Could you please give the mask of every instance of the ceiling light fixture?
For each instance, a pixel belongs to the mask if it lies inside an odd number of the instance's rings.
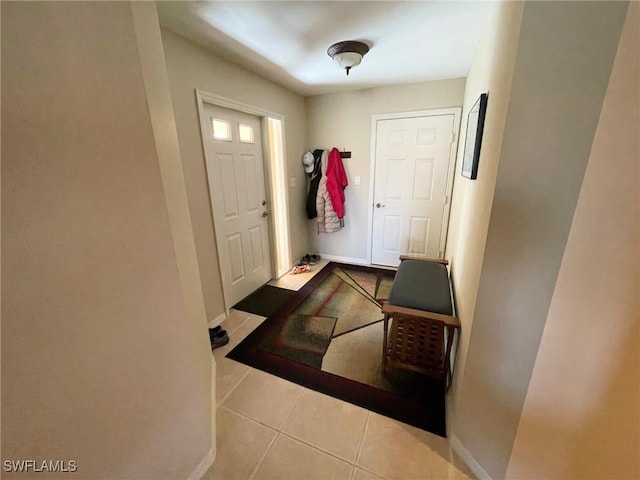
[[[344,41],[333,44],[328,48],[327,53],[340,67],[345,69],[348,77],[350,69],[360,64],[363,56],[369,51],[369,46],[363,42],[355,41]]]

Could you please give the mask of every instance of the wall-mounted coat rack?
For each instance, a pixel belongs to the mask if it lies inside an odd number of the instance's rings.
[[[352,152],[350,151],[345,151],[344,148],[341,152],[340,150],[340,157],[344,159],[345,158],[351,158],[352,154]],[[327,151],[331,150],[332,149],[328,149]],[[335,148],[337,148],[336,146]],[[321,148],[320,150],[322,150]]]

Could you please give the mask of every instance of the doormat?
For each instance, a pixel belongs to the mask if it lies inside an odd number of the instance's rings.
[[[298,291],[285,303],[229,353],[227,357],[322,393],[338,398],[441,436],[446,436],[445,409],[445,388],[442,382],[409,371],[388,367],[386,375],[382,373],[383,316],[380,303],[387,299],[396,272],[377,268],[342,264],[331,262]]]
[[[232,308],[265,317],[269,317],[273,315],[284,305],[296,296],[296,291],[276,287],[268,285],[265,285],[258,290],[234,305]]]

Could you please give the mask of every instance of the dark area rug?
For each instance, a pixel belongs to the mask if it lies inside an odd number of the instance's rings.
[[[227,357],[315,390],[442,436],[446,436],[445,413],[445,389],[443,383],[413,372],[390,368],[385,375],[381,370],[383,331],[381,304],[388,296],[393,281],[394,271],[361,266],[346,265],[332,262],[327,265],[299,291],[287,291],[289,295],[271,291],[272,287],[261,293],[263,288],[234,307],[243,310],[240,306],[246,302],[253,307],[260,305],[261,314],[256,307],[247,311],[268,317],[261,325],[229,353]],[[269,295],[278,300],[270,304]]]
[[[284,305],[296,297],[297,292],[287,289],[280,288],[268,285],[265,285],[255,292],[242,300],[231,308],[240,310],[262,316],[269,317],[273,315]]]

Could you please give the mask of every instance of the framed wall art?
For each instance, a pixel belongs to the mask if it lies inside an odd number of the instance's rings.
[[[468,116],[465,141],[465,147],[462,166],[462,175],[470,179],[477,179],[478,164],[482,141],[487,102],[488,97],[486,93],[482,93],[469,112]]]

